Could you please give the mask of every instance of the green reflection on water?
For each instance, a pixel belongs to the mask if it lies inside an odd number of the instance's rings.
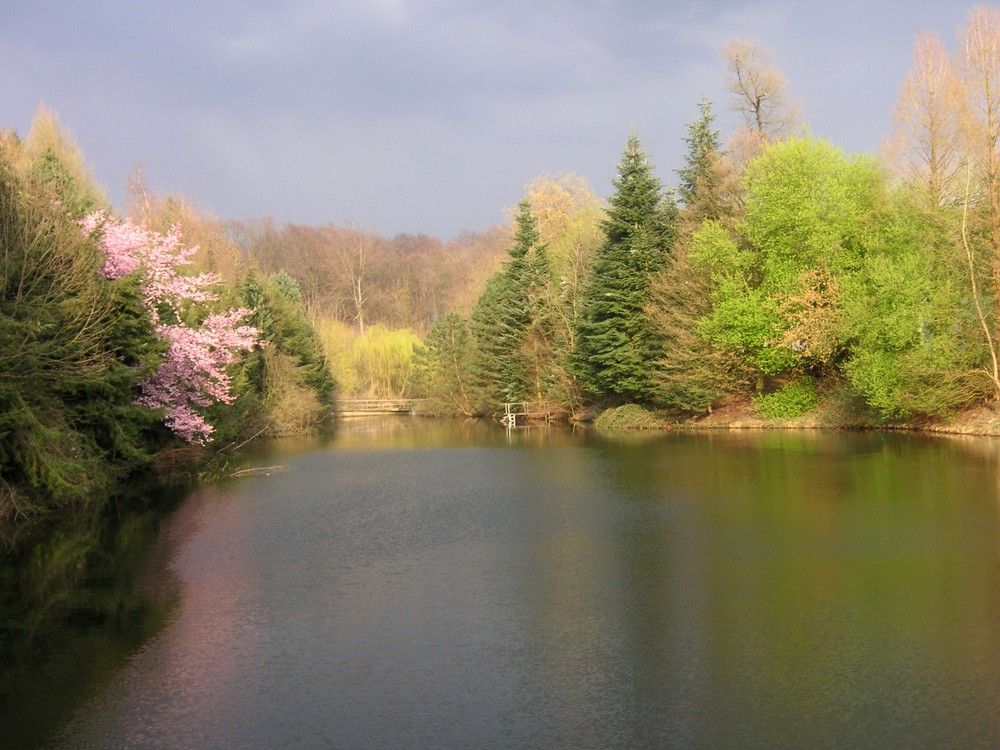
[[[60,520],[6,530],[0,561],[0,716],[4,747],[29,748],[42,745],[44,738],[63,722],[84,696],[113,676],[129,655],[164,625],[177,599],[162,557],[156,555],[158,531],[163,515],[187,493],[185,487],[166,488],[144,483],[125,489],[120,495],[77,512],[67,511]]]
[[[792,747],[842,741],[849,726],[855,743],[869,731],[874,746],[907,746],[899,735],[936,747],[966,736],[975,746],[1000,739],[989,705],[992,688],[1000,683],[1000,631],[998,471],[1000,448],[995,441],[878,434],[804,433],[674,435],[664,444],[608,448],[610,473],[626,495],[648,511],[651,522],[623,544],[630,612],[623,618],[634,630],[635,672],[644,676],[644,690],[670,683],[680,702],[712,705],[720,727],[744,727],[744,744],[761,747],[778,739]],[[698,745],[712,747],[711,727],[701,726]],[[653,520],[670,507],[675,520]],[[979,712],[966,726],[953,719]],[[723,744],[735,736],[718,730]]]
[[[422,732],[447,744],[446,727],[474,727],[499,744],[546,747],[978,746],[1000,737],[991,711],[1000,679],[1000,532],[997,491],[1000,442],[900,435],[806,432],[643,435],[640,439],[549,429],[505,431],[490,424],[396,419],[345,422],[331,439],[278,441],[254,446],[237,461],[248,465],[291,464],[289,472],[190,497],[165,525],[154,509],[122,517],[106,512],[54,533],[30,553],[21,545],[2,574],[8,618],[3,689],[14,698],[0,709],[0,726],[21,726],[26,748],[86,696],[98,701],[79,723],[96,737],[129,719],[131,685],[118,691],[120,719],[105,718],[102,685],[170,619],[185,585],[198,592],[181,636],[162,642],[152,665],[184,688],[166,697],[138,661],[145,711],[159,710],[164,698],[214,695],[213,731],[242,732],[247,747],[274,746],[279,718],[365,746],[393,746]],[[213,635],[250,634],[215,676],[282,686],[280,694],[214,694],[210,673],[171,664],[164,655],[192,661],[187,647]],[[168,571],[185,539],[188,580],[177,583]],[[180,728],[197,738],[197,705]],[[312,673],[315,684],[288,679]],[[397,714],[385,712],[389,693]]]

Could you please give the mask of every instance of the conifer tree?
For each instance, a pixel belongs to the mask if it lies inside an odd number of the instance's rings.
[[[719,132],[712,127],[715,118],[709,100],[703,96],[699,106],[699,115],[688,127],[684,141],[687,147],[683,168],[676,170],[680,180],[678,191],[683,207],[679,215],[679,239],[670,268],[653,280],[648,315],[662,341],[663,357],[656,363],[654,381],[656,385],[655,404],[679,411],[695,413],[711,410],[712,403],[738,384],[742,373],[738,358],[699,335],[698,321],[711,313],[712,282],[705,270],[697,266],[691,257],[692,235],[707,221],[717,221],[732,217],[733,202],[728,192],[730,168],[722,153]]]
[[[573,361],[582,385],[593,396],[642,401],[648,398],[650,391],[649,375],[652,364],[658,357],[658,341],[644,311],[649,299],[651,276],[666,268],[674,244],[676,229],[676,208],[671,200],[666,198],[637,136],[632,132],[629,137],[613,185],[617,189],[610,199],[604,226],[605,241],[594,257],[588,282],[584,290],[581,317],[577,324],[576,346]]]
[[[435,402],[436,408],[430,410],[473,416],[476,412],[472,390],[471,373],[473,369],[474,345],[467,321],[457,313],[449,312],[444,318],[433,325],[425,338],[422,346],[418,347],[414,354],[416,389],[422,396]]]
[[[522,200],[518,207],[512,245],[508,252],[509,258],[500,271],[490,278],[471,315],[472,330],[477,346],[477,377],[486,412],[502,403],[526,400],[530,395],[529,369],[521,354],[526,332],[542,315],[540,290],[544,287],[550,272],[545,246],[541,244],[537,224],[527,200]]]
[[[73,218],[80,218],[85,214],[109,205],[103,189],[94,182],[91,172],[72,133],[62,125],[56,113],[40,104],[23,144],[23,159],[34,176],[49,187],[55,198]]]
[[[725,181],[725,171],[722,159],[720,132],[712,127],[715,119],[710,100],[703,95],[699,108],[699,116],[688,127],[688,135],[683,139],[688,148],[684,158],[685,166],[676,171],[680,180],[678,193],[687,217],[693,225],[705,220],[721,219],[725,211],[722,193]]]
[[[134,404],[135,389],[147,364],[158,357],[157,341],[136,284],[127,278],[114,283],[101,278],[101,253],[83,237],[51,185],[29,163],[17,138],[0,134],[0,360],[0,518],[15,517],[108,490],[111,482],[148,463],[153,413]]]
[[[236,290],[241,306],[251,311],[245,321],[258,330],[266,345],[249,353],[232,367],[232,390],[237,397],[235,403],[214,407],[210,418],[217,431],[212,435],[219,441],[243,440],[259,434],[276,435],[301,434],[321,427],[331,412],[336,384],[325,357],[321,343],[302,306],[301,293],[296,282],[284,272],[260,280],[252,271],[243,278]]]

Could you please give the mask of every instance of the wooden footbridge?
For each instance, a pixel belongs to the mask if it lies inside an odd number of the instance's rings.
[[[386,414],[412,414],[418,411],[421,404],[426,403],[425,399],[414,399],[400,398],[390,399],[368,398],[359,398],[355,399],[337,399],[334,407],[335,413],[339,416],[360,416]]]
[[[342,417],[393,414],[411,414],[420,413],[422,405],[429,403],[427,399],[396,398],[392,399],[376,398],[347,398],[336,400],[334,407],[335,414]],[[500,417],[500,422],[509,428],[530,424],[549,423],[558,417],[558,411],[548,402],[513,402],[503,404],[503,412]]]

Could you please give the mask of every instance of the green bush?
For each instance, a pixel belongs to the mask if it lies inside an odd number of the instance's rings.
[[[654,414],[640,406],[633,404],[627,404],[622,406],[605,410],[595,419],[594,426],[599,429],[610,430],[658,430],[664,428],[664,421]]]
[[[763,416],[776,419],[785,419],[799,416],[815,408],[819,402],[812,378],[804,377],[787,383],[772,393],[755,398],[754,405],[757,411]]]

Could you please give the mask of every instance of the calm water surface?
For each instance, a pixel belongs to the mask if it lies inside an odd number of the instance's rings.
[[[128,567],[83,596],[124,597],[122,620],[70,618],[79,634],[17,677],[0,728],[26,747],[75,748],[971,748],[1000,746],[1000,442],[876,434],[808,433],[667,434],[638,440],[542,429],[506,432],[491,426],[397,419],[352,422],[330,442],[278,442],[245,459],[249,465],[286,464],[287,472],[199,487],[137,538]]]

